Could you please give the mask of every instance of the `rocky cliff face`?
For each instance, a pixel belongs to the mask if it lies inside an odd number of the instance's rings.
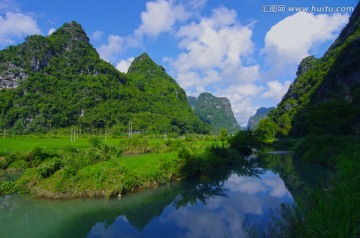
[[[195,108],[195,113],[205,122],[209,123],[213,128],[212,133],[219,133],[221,129],[225,129],[232,134],[241,129],[240,128],[235,118],[232,110],[230,101],[224,97],[216,97],[209,93],[203,93],[199,95]]]
[[[275,109],[275,107],[265,108],[266,107],[261,107],[256,111],[255,115],[250,117],[248,121],[247,128],[247,130],[255,130],[257,128],[260,121],[262,119],[266,118],[269,112]]]
[[[0,68],[1,72],[0,79],[0,89],[12,89],[17,88],[20,82],[25,80],[28,76],[28,74],[24,72],[24,69],[20,67],[15,65],[11,62],[0,62]]]
[[[313,56],[309,56],[303,59],[298,67],[296,74],[298,77],[303,74],[315,67],[319,60]]]
[[[64,57],[68,59],[67,66],[75,66],[77,63],[74,58],[76,56],[80,58],[87,53],[97,54],[95,50],[89,45],[89,39],[81,26],[75,22],[71,22],[65,24],[50,36],[46,37],[39,35],[35,35],[27,37],[24,43],[17,46],[11,46],[0,52],[0,89],[2,88],[9,89],[18,87],[20,83],[26,79],[29,75],[33,75],[49,66],[56,68],[59,68],[58,62]],[[83,72],[89,72],[89,68],[81,70]]]

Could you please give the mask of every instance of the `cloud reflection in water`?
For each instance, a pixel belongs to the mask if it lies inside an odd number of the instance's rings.
[[[293,198],[287,189],[284,182],[279,176],[270,171],[267,171],[258,178],[256,177],[239,176],[235,174],[231,175],[224,185],[228,190],[229,197],[216,196],[208,199],[205,204],[200,202],[195,205],[187,205],[176,210],[174,207],[169,207],[164,211],[164,215],[161,219],[161,223],[175,222],[179,228],[185,229],[184,237],[247,237],[246,229],[253,227],[265,227],[270,220],[269,215],[270,210],[275,210],[279,208],[281,203],[288,202],[292,202]]]
[[[154,217],[140,230],[135,230],[131,221],[124,216],[118,217],[114,223],[109,226],[103,223],[97,223],[87,237],[203,237],[215,238],[222,237],[247,237],[249,229],[253,229],[260,230],[266,228],[271,222],[270,214],[272,210],[278,209],[282,203],[289,203],[293,202],[293,198],[287,189],[283,180],[276,174],[270,171],[262,171],[265,172],[258,176],[241,176],[234,173],[225,180],[214,184],[197,184],[194,186],[189,186],[178,190],[178,195],[170,205],[164,205],[162,212]],[[155,190],[153,195],[160,196]],[[141,217],[136,216],[138,220]],[[160,197],[156,198],[161,201]],[[142,209],[146,209],[145,205]]]

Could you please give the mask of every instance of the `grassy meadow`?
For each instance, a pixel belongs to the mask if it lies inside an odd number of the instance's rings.
[[[228,150],[228,142],[218,140],[216,136],[200,137],[195,135],[179,138],[156,139],[151,136],[136,136],[132,138],[107,136],[106,141],[104,136],[94,136],[86,135],[78,138],[72,143],[70,136],[36,135],[32,136],[13,136],[1,139],[0,148],[0,166],[2,173],[9,172],[17,172],[23,174],[17,181],[6,181],[0,182],[0,194],[8,194],[16,191],[32,193],[37,196],[56,198],[91,197],[97,196],[106,197],[118,196],[125,193],[143,189],[156,187],[174,180],[190,177],[205,176],[218,167],[233,163],[237,159],[242,157],[234,150]]]
[[[32,150],[37,147],[40,147],[47,150],[56,150],[67,146],[71,146],[79,149],[83,149],[88,148],[92,145],[89,144],[89,137],[82,137],[78,138],[75,142],[70,142],[70,136],[34,136],[28,135],[30,136],[13,136],[5,138],[0,138],[0,154],[8,152],[28,152]],[[119,145],[119,139],[111,138],[107,138],[106,144],[110,145],[115,146]],[[102,140],[105,142],[105,139]]]

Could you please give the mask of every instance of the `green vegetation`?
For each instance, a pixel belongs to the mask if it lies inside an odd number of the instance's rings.
[[[268,113],[276,108],[272,107],[268,108],[262,107],[258,109],[257,110],[254,116],[251,116],[248,121],[247,128],[247,130],[253,130],[257,129],[258,126],[261,120],[267,118]]]
[[[246,156],[250,155],[252,152],[252,148],[256,147],[258,146],[258,142],[251,131],[239,131],[234,137],[230,138],[231,149],[232,148],[233,148],[240,152],[242,154]]]
[[[337,174],[332,178],[324,178],[329,181],[327,186],[303,191],[296,196],[297,206],[283,206],[280,212],[281,217],[278,224],[274,229],[274,236],[295,237],[354,237],[360,235],[360,198],[359,187],[360,179],[359,175],[360,163],[359,157],[360,151],[360,89],[358,75],[359,75],[360,55],[359,39],[360,31],[360,5],[358,5],[350,20],[349,24],[345,27],[339,37],[322,58],[318,59],[311,57],[305,58],[299,66],[296,79],[276,109],[269,114],[269,118],[261,121],[259,127],[254,133],[261,136],[256,138],[265,141],[274,141],[275,146],[284,147],[292,145],[300,159],[321,164],[334,169]]]
[[[318,188],[297,197],[297,203],[300,206],[293,206],[286,205],[281,208],[280,213],[281,218],[275,229],[279,229],[274,233],[275,238],[279,233],[284,237],[355,237],[360,235],[360,196],[359,191],[360,175],[359,177],[360,163],[359,157],[360,151],[360,143],[358,139],[346,137],[316,137],[312,136],[306,138],[300,145],[297,152],[307,158],[317,162],[323,163],[326,158],[326,164],[337,167],[337,174],[331,181],[331,186]],[[316,148],[321,149],[316,152]],[[330,149],[328,152],[324,148]]]
[[[328,166],[334,166],[338,163],[337,159],[343,152],[352,150],[354,145],[359,144],[359,139],[355,137],[351,136],[316,136],[310,135],[305,137],[301,143],[297,146],[296,151],[297,153],[302,159],[307,161],[321,163]]]
[[[126,75],[118,71],[110,64],[100,59],[99,55],[89,42],[88,37],[80,25],[75,22],[71,22],[64,25],[48,37],[36,35],[28,37],[24,43],[16,46],[12,46],[0,52],[0,74],[4,79],[0,79],[0,131],[6,130],[8,134],[22,134],[45,133],[55,129],[72,127],[85,132],[94,133],[106,130],[110,130],[118,134],[127,131],[130,121],[134,132],[161,133],[171,133],[179,135],[190,133],[206,134],[210,131],[210,127],[201,121],[194,113],[187,102],[184,90],[168,75],[162,67],[153,62],[147,54],[143,54],[135,59]],[[7,89],[7,83],[11,84],[15,88]]]
[[[201,134],[210,133],[211,126],[201,121],[188,104],[184,90],[166,73],[164,68],[158,65],[145,53],[135,59],[126,74],[120,73],[110,64],[100,59],[99,55],[89,42],[89,38],[78,23],[72,22],[64,25],[48,37],[36,35],[28,37],[24,43],[0,51],[0,73],[3,77],[0,83],[0,128],[4,138],[0,147],[0,166],[3,171],[24,172],[21,178],[15,182],[2,182],[2,194],[20,190],[28,190],[38,196],[57,197],[110,196],[149,187],[154,187],[172,180],[190,177],[205,176],[216,167],[234,163],[236,152],[232,149],[228,150],[227,133],[222,133],[221,141],[193,140]],[[128,131],[130,139],[124,138]],[[163,140],[153,138],[161,135]]]
[[[107,140],[113,144],[117,142],[116,146],[105,143],[104,138],[94,137],[87,138],[86,146],[83,138],[75,142],[69,142],[69,138],[65,137],[52,139],[47,136],[40,136],[43,138],[34,138],[34,136],[25,136],[5,139],[0,148],[1,160],[1,169],[8,171],[24,171],[23,175],[15,182],[5,181],[1,183],[1,194],[5,194],[20,191],[28,191],[37,196],[56,198],[92,197],[96,196],[110,197],[147,188],[152,188],[175,180],[193,177],[204,177],[208,176],[221,167],[242,162],[242,158],[236,148],[229,147],[227,134],[223,133],[221,141],[211,137],[206,137],[202,139],[195,135],[190,135],[185,139],[154,139],[138,136],[128,139],[123,138]],[[29,150],[18,151],[17,147],[13,144],[26,144],[32,140],[36,142],[28,146]],[[47,147],[39,147],[40,143],[47,144]],[[55,139],[59,144],[50,142]]]
[[[270,143],[274,142],[276,135],[278,127],[276,123],[274,123],[270,118],[266,118],[259,121],[258,127],[254,132],[254,134],[258,141],[265,143]]]
[[[56,198],[95,197],[114,197],[125,193],[158,186],[178,179],[211,177],[219,168],[238,163],[247,163],[243,158],[251,154],[254,148],[263,149],[272,145],[279,148],[295,148],[297,156],[303,160],[323,164],[337,171],[329,186],[310,191],[302,191],[297,199],[298,207],[283,206],[280,214],[282,219],[273,232],[278,235],[296,237],[348,237],[360,235],[359,177],[360,161],[360,88],[359,84],[360,46],[360,8],[358,5],[349,23],[336,41],[322,58],[307,57],[300,64],[296,79],[276,109],[270,112],[267,118],[260,121],[258,128],[252,131],[240,131],[233,137],[228,136],[239,130],[228,99],[217,98],[207,93],[200,95],[195,107],[195,114],[188,103],[184,90],[158,65],[145,53],[134,60],[127,74],[120,73],[112,65],[101,60],[80,25],[74,22],[66,24],[48,37],[31,36],[22,44],[0,51],[0,75],[12,80],[1,80],[0,103],[0,128],[5,134],[0,146],[0,171],[24,173],[15,181],[0,181],[0,195],[18,192],[29,192],[37,196]],[[219,134],[218,138],[199,135],[211,132]],[[12,136],[37,133],[42,136],[17,137]],[[285,162],[282,167],[275,168],[285,172],[290,169]],[[297,182],[296,177],[287,177],[291,186]],[[83,133],[78,139],[74,131]],[[129,138],[123,136],[129,130]],[[97,137],[89,134],[102,134]],[[271,161],[264,161],[271,165]]]
[[[329,49],[323,57],[319,59],[312,57],[308,57],[303,60],[299,66],[297,77],[275,110],[270,113],[269,117],[278,125],[277,136],[280,137],[292,136],[301,137],[311,134],[318,135],[360,135],[360,95],[358,75],[359,74],[360,54],[359,39],[360,31],[360,19],[356,9],[350,20],[349,24],[344,28],[339,37]]]
[[[75,142],[70,142],[70,132],[68,136],[59,135],[55,136],[51,135],[33,135],[13,136],[9,136],[5,139],[1,139],[0,152],[0,156],[5,153],[9,152],[18,153],[22,153],[29,152],[36,147],[40,147],[48,151],[60,149],[65,147],[70,146],[80,149],[88,148],[90,145],[90,139],[95,137],[99,139],[100,137],[85,135],[80,136]],[[119,138],[109,136],[105,143],[111,146],[119,145]],[[102,137],[100,141],[104,142],[104,137]]]
[[[305,109],[300,110],[294,119],[294,126],[296,126],[296,130],[301,131],[301,135],[313,134],[316,135],[351,135],[358,134],[359,129],[360,111],[360,101],[354,98],[351,104],[344,99],[339,98],[331,101],[325,102],[318,104],[311,105]]]
[[[137,156],[122,158],[111,157],[111,152],[106,152],[104,149],[98,152],[91,150],[81,153],[74,152],[69,155],[76,156],[75,161],[68,161],[68,157],[62,158],[63,164],[58,161],[51,160],[42,164],[36,168],[27,170],[17,183],[28,188],[32,192],[39,196],[43,196],[56,198],[61,197],[69,198],[74,197],[87,197],[100,196],[111,197],[120,194],[146,188],[156,187],[160,184],[168,183],[173,179],[175,166],[170,164],[176,158],[176,154],[170,154],[166,153],[162,154]],[[168,170],[162,170],[166,165]]]
[[[9,181],[0,181],[0,195],[4,195],[14,193],[19,191],[20,189],[15,182]]]
[[[222,130],[220,129],[226,129],[230,134],[234,134],[241,129],[240,128],[232,111],[230,102],[227,98],[221,97],[216,97],[209,93],[203,93],[199,95],[199,96],[196,102],[195,108],[195,112],[201,119],[203,121],[211,125],[212,127],[212,133],[217,134]]]

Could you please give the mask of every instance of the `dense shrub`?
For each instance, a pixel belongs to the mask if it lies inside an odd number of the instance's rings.
[[[230,147],[236,150],[241,154],[245,156],[247,156],[251,154],[252,152],[252,148],[256,146],[257,144],[256,140],[251,131],[239,131],[236,135],[229,139]]]
[[[24,169],[28,168],[29,165],[27,161],[23,160],[19,160],[15,161],[11,164],[10,165],[8,168],[8,170],[26,170]]]
[[[45,160],[49,158],[55,157],[56,156],[55,154],[51,154],[44,150],[44,149],[40,147],[36,147],[26,156],[26,160],[31,163],[32,167],[34,167],[40,164]]]
[[[19,186],[17,186],[15,182],[9,181],[2,181],[4,182],[0,182],[0,196],[13,193],[17,192],[19,190]]]
[[[63,162],[57,158],[55,158],[41,164],[37,169],[37,173],[38,173],[40,177],[45,178],[49,177],[55,173],[57,171],[63,167]]]
[[[319,162],[328,165],[335,165],[336,163],[335,158],[342,152],[347,150],[354,144],[358,142],[357,138],[350,136],[343,136],[339,137],[331,136],[318,136],[310,135],[306,137],[303,140],[296,149],[296,154],[303,159],[308,161]]]
[[[97,137],[93,137],[89,139],[89,142],[92,147],[100,149],[102,145],[102,144],[101,140]]]

